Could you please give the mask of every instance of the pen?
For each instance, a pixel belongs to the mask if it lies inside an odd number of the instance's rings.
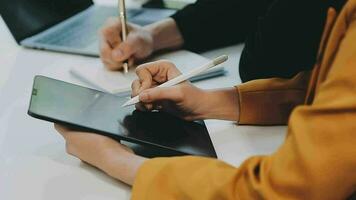
[[[170,87],[185,81],[207,70],[220,64],[224,62],[228,59],[228,56],[227,55],[223,55],[216,58],[204,65],[200,67],[194,69],[188,72],[174,78],[158,86],[159,87]],[[137,96],[132,98],[122,105],[122,107],[133,105],[139,102],[139,96]]]
[[[119,19],[121,23],[122,29],[121,34],[122,32],[122,40],[123,42],[126,41],[127,37],[127,30],[126,17],[126,13],[125,0],[119,0]],[[123,66],[124,72],[125,74],[128,73],[128,60],[124,61]]]

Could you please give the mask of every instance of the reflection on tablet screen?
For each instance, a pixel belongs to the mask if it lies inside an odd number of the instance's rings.
[[[139,144],[151,145],[171,150],[181,154],[189,154],[216,157],[216,155],[206,128],[204,122],[188,122],[163,112],[142,112],[135,110],[134,106],[124,108],[120,106],[127,100],[127,97],[117,96],[91,89],[56,80],[41,76],[36,76],[33,89],[29,110],[29,114],[34,117],[45,120],[64,124],[94,132],[108,136],[118,140],[123,140]]]

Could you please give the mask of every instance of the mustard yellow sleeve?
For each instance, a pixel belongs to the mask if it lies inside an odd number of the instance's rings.
[[[301,72],[291,79],[286,79],[276,78],[256,80],[245,83],[236,87],[238,92],[240,108],[239,124],[269,125],[286,124],[290,114],[294,107],[304,103],[308,83],[310,76],[310,72]]]
[[[258,156],[248,159],[238,168],[213,159],[194,157],[159,158],[146,161],[139,170],[133,187],[132,200],[173,200],[187,199],[222,200],[229,199],[233,200],[242,199],[302,199],[325,200],[346,199],[356,191],[356,90],[356,17],[348,13],[356,11],[356,0],[350,0],[345,9],[340,15],[336,29],[348,29],[348,31],[331,37],[329,44],[339,50],[333,54],[332,59],[323,63],[332,63],[331,69],[317,89],[313,104],[300,106],[293,111],[290,118],[288,132],[285,142],[275,153],[269,156]],[[348,24],[353,19],[353,23]]]

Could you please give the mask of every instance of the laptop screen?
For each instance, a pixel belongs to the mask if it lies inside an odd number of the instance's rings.
[[[40,32],[57,23],[62,21],[87,8],[94,3],[90,0],[0,0],[0,13],[3,19],[9,28],[12,34],[18,42],[28,37]]]

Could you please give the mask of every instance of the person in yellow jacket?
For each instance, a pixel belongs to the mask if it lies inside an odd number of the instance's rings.
[[[132,199],[136,200],[205,199],[209,200],[230,199],[303,199],[324,200],[348,199],[356,190],[356,0],[349,0],[338,14],[332,7],[329,10],[316,64],[312,71],[301,72],[291,79],[272,78],[251,81],[232,88],[210,91],[201,90],[187,82],[170,88],[149,88],[156,82],[163,82],[178,75],[179,71],[170,62],[160,61],[140,66],[137,73],[140,80],[133,83],[134,94],[139,94],[142,104],[137,108],[150,110],[156,107],[165,110],[164,104],[157,106],[158,102],[170,103],[176,109],[168,111],[187,120],[212,118],[234,120],[241,124],[267,125],[288,123],[288,132],[285,141],[277,151],[271,155],[251,157],[238,167],[229,165],[219,160],[192,156],[148,159],[136,155],[128,148],[104,136],[78,132],[56,125],[57,130],[63,135],[67,143],[67,152],[101,169],[108,174],[133,186]]]

